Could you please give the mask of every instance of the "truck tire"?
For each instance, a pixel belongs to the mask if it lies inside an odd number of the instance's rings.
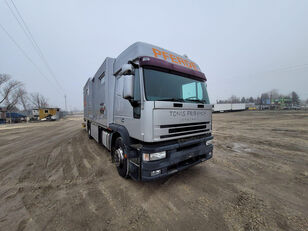
[[[89,139],[93,139],[93,137],[91,135],[91,125],[89,122],[87,129],[88,127],[88,137]]]
[[[124,143],[122,137],[118,137],[115,142],[113,157],[118,171],[119,175],[125,178],[128,178],[129,174],[128,167],[128,161],[125,155],[126,152]]]

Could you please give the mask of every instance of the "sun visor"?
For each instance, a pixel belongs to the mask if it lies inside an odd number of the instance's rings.
[[[146,56],[142,56],[144,57],[140,57],[139,61],[139,65],[142,66],[156,67],[159,68],[170,70],[177,72],[182,73],[190,77],[195,79],[200,80],[206,81],[206,77],[205,77],[204,73],[192,69],[187,67],[176,64],[157,58]]]

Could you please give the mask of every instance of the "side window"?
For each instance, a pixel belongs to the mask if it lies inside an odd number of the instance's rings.
[[[105,75],[105,72],[103,72],[99,78],[99,79],[102,85],[103,84],[105,83],[105,77],[104,79]]]
[[[140,82],[139,69],[135,69],[134,78],[134,100],[140,102],[141,98],[140,97]]]
[[[183,99],[192,98],[196,97],[196,84],[197,83],[193,82],[191,83],[190,83],[182,85],[182,89]]]
[[[134,77],[134,101],[137,102],[136,105],[133,106],[133,116],[135,119],[139,119],[141,116],[141,107],[140,100],[141,102],[140,89],[140,82],[139,69],[136,68],[135,70]]]

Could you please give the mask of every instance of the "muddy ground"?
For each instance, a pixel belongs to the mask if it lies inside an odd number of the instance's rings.
[[[166,179],[150,183],[144,183],[122,179],[111,162],[108,152],[93,140],[89,140],[86,133],[81,127],[81,118],[68,118],[63,121],[0,127],[0,230],[308,230],[308,113],[300,112],[241,112],[216,114],[213,116],[214,124],[215,146],[214,157],[210,160]]]

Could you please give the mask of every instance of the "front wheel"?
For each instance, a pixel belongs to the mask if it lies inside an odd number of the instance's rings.
[[[113,156],[114,161],[116,165],[119,175],[125,178],[128,178],[128,161],[125,154],[126,154],[125,145],[124,147],[123,139],[120,137],[118,137],[115,142],[115,146]]]

